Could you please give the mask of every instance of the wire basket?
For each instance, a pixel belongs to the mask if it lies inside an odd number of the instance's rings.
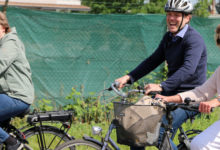
[[[161,103],[160,105],[152,106],[152,103],[155,103],[155,100],[154,100],[148,96],[145,96],[142,98],[136,103],[135,104],[119,102],[114,102],[114,111],[116,126],[117,142],[121,144],[132,146],[156,146],[158,141],[159,133],[159,131],[161,124],[162,117],[164,113],[164,108],[166,107],[160,107],[165,105],[161,102],[157,101],[156,103]]]

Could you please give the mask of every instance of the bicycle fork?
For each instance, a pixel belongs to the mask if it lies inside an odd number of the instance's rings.
[[[110,136],[112,131],[112,130],[116,128],[116,125],[112,122],[109,127],[108,131],[104,139],[102,149],[100,150],[106,150],[108,143],[109,142],[115,149],[116,150],[120,150],[120,149],[117,145],[112,139]]]

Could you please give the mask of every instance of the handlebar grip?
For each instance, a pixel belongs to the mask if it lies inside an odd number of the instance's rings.
[[[148,95],[152,97],[150,98],[155,98],[156,94],[161,94],[161,92],[159,91],[152,91],[147,94]],[[145,94],[145,93],[144,92],[144,94]]]
[[[195,102],[195,100],[191,100],[191,98],[187,97],[184,99],[184,103],[188,105],[191,103],[189,102]],[[201,104],[193,104],[195,105],[190,105],[191,108],[197,111],[199,111],[199,105]],[[215,111],[214,110],[213,106],[210,111],[211,112]]]
[[[116,82],[112,83],[111,87],[110,87],[112,91],[113,89],[116,93],[117,94],[120,96],[124,97],[128,97],[127,96],[124,92],[122,92],[119,90],[118,89],[120,83],[119,82]]]
[[[120,84],[119,82],[115,81],[113,84],[114,87],[119,88]]]
[[[111,84],[111,86],[106,90],[110,91],[114,90],[113,87],[117,88],[117,90],[120,84],[119,82],[115,81],[115,82]]]

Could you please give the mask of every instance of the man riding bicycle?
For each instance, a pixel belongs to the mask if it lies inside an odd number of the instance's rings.
[[[166,96],[156,95],[156,97],[163,99],[163,101],[169,102],[182,103],[183,100],[187,97],[197,101],[198,102],[200,102],[199,109],[200,112],[205,113],[209,113],[211,112],[211,108],[218,107],[220,106],[220,67],[218,67],[212,76],[202,85],[192,90],[185,92],[172,96]],[[190,149],[193,150],[204,150],[208,149],[215,150],[219,150],[220,148],[220,120],[218,120],[205,130],[194,138],[193,139],[190,145]],[[215,38],[216,44],[220,49],[220,24],[219,24],[216,29],[216,33]],[[215,95],[219,95],[216,98]]]
[[[165,6],[167,27],[169,31],[164,35],[158,47],[151,56],[147,58],[128,74],[115,80],[120,83],[119,88],[123,88],[125,84],[129,82],[133,83],[149,73],[165,61],[167,62],[168,68],[167,80],[164,81],[159,84],[148,84],[145,86],[146,94],[152,91],[161,91],[161,95],[174,95],[179,92],[190,90],[198,86],[203,84],[206,80],[207,62],[207,56],[206,47],[204,42],[200,34],[194,29],[189,25],[191,18],[191,14],[193,10],[192,2],[191,4],[189,0],[168,0]],[[174,131],[180,127],[182,123],[192,116],[196,115],[196,112],[178,109],[172,112],[173,120],[173,127]],[[164,128],[161,127],[159,139],[158,143],[160,143],[162,139],[164,132]],[[143,150],[145,147],[131,147],[131,150]],[[174,143],[171,141],[173,149],[177,149]],[[163,118],[163,123],[166,124],[166,117]]]

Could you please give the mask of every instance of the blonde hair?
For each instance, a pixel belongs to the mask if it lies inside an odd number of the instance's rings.
[[[2,25],[5,29],[5,33],[9,33],[11,31],[6,15],[2,12],[0,10],[0,25]]]
[[[219,48],[220,46],[220,24],[216,27],[216,32],[215,30],[216,34],[215,32],[215,38],[216,44]]]

